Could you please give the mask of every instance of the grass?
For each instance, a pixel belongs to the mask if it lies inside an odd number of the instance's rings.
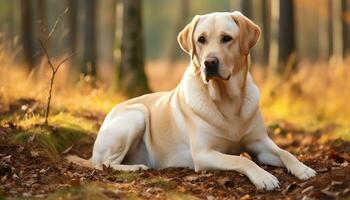
[[[18,127],[18,129],[13,136],[13,141],[17,143],[33,143],[39,146],[47,152],[50,156],[54,157],[61,153],[73,145],[76,146],[85,146],[93,143],[96,134],[99,127],[87,119],[64,112],[60,112],[55,114],[54,114],[49,118],[50,126],[44,126],[43,123],[44,119],[43,116],[37,115],[33,115],[22,117],[17,114],[7,115],[2,117],[0,122],[4,123],[9,122],[13,123]]]
[[[331,130],[330,134],[348,139],[350,138],[350,108],[348,105],[348,100],[350,97],[350,76],[349,61],[330,60],[328,63],[308,64],[302,64],[299,71],[291,76],[288,81],[282,79],[278,77],[273,76],[259,83],[262,92],[261,109],[268,122],[288,121],[296,126],[306,130],[312,130],[325,128],[331,126],[336,127]]]
[[[23,143],[32,141],[39,145],[43,148],[54,154],[57,154],[62,152],[68,148],[72,145],[78,143],[85,143],[89,140],[93,140],[93,137],[89,136],[86,132],[80,129],[61,127],[54,128],[50,127],[46,127],[35,127],[28,129],[19,131],[14,137],[14,140],[17,142]]]
[[[121,196],[124,199],[136,199],[133,195],[129,194],[124,195],[120,196],[113,190],[113,187],[108,185],[109,184],[95,183],[91,183],[93,184],[88,184],[80,186],[78,186],[66,189],[62,189],[52,194],[47,198],[48,200],[61,199],[84,199],[88,200],[107,199],[120,199]]]
[[[170,189],[175,189],[177,185],[176,182],[172,181],[171,180],[160,177],[155,177],[147,180],[147,184],[151,187],[158,187],[163,189],[167,191],[172,190]]]

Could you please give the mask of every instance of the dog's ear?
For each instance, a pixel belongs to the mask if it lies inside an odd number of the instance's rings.
[[[237,11],[236,11],[231,14],[232,18],[239,27],[240,31],[239,41],[240,47],[241,52],[246,55],[248,55],[250,50],[257,42],[260,36],[261,32],[260,27],[246,17],[241,13]]]
[[[195,28],[199,20],[199,16],[195,16],[191,22],[179,33],[177,39],[180,46],[186,53],[190,54],[192,59],[195,53],[195,49],[193,35]]]

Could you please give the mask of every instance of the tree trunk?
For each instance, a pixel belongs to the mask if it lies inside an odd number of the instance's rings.
[[[33,35],[32,28],[32,23],[31,0],[21,0],[21,32],[23,51],[24,57],[26,64],[30,70],[33,69],[34,65],[34,53],[32,39],[32,33]]]
[[[270,46],[270,29],[271,29],[270,25],[271,21],[271,17],[270,0],[263,0],[262,5],[262,14],[263,12],[262,21],[262,32],[263,46],[263,55],[262,64],[267,65],[269,60]]]
[[[96,46],[96,0],[85,0],[85,6],[86,4],[85,13],[85,20],[84,41],[84,46],[83,61],[81,71],[84,75],[87,75],[96,76],[97,61]]]
[[[232,11],[241,11],[241,5],[242,7],[241,2],[243,0],[230,0],[230,7]]]
[[[144,70],[144,44],[143,40],[142,19],[142,9],[141,0],[123,0],[123,30],[121,54],[121,63],[119,81],[119,85],[121,90],[128,95],[132,97],[149,92],[149,88],[147,79]]]
[[[78,22],[77,24],[78,10],[78,1],[76,0],[68,0],[67,2],[67,6],[69,10],[68,13],[68,23],[69,31],[68,35],[69,47],[71,52],[76,52],[77,46],[77,30]]]
[[[328,7],[328,1],[330,0],[319,0],[318,7],[318,43],[319,59],[324,60],[328,60],[329,58],[330,52],[329,54],[330,48],[330,42],[329,38],[330,26],[330,15]]]
[[[38,29],[39,37],[41,33],[42,33],[46,34],[48,30],[47,29],[47,23],[46,6],[46,0],[36,0],[36,2],[38,13],[38,21],[39,27],[38,25],[39,31]]]
[[[334,52],[333,51],[334,48],[332,47],[334,46],[333,41],[334,43],[333,39],[334,37],[333,33],[334,35],[333,28],[334,30],[333,25],[334,27],[333,18],[333,0],[328,0],[329,16],[329,23],[328,27],[329,27],[328,29],[329,33],[328,37],[329,45],[329,49],[328,54],[329,52],[329,57],[331,57],[332,56]]]
[[[343,51],[343,33],[342,28],[343,30],[342,15],[342,6],[340,1],[330,0],[329,0],[330,20],[329,38],[330,44],[330,56],[342,57]]]
[[[241,4],[242,10],[242,14],[251,19],[252,17],[252,4],[251,0],[242,0]]]
[[[178,9],[178,17],[175,25],[175,29],[174,33],[176,34],[180,32],[183,27],[184,29],[186,22],[187,24],[187,19],[189,15],[189,13],[190,1],[186,0],[180,0],[180,3]],[[171,38],[171,43],[170,48],[169,59],[170,63],[173,63],[179,56],[179,47],[175,36]]]
[[[281,1],[280,2],[280,8],[279,29],[279,33],[278,46],[279,44],[278,60],[279,62],[277,70],[278,73],[282,74],[288,70],[292,70],[290,69],[285,69],[288,68],[294,68],[295,64],[291,58],[292,54],[295,53],[295,32],[294,9],[293,0],[283,0]]]
[[[342,0],[342,13],[343,31],[343,53],[344,57],[349,56],[350,54],[350,0]]]
[[[102,15],[99,15],[98,20],[98,30],[104,30],[99,32],[98,49],[98,55],[97,53],[98,61],[98,65],[99,67],[97,73],[99,78],[103,80],[107,84],[111,83],[113,79],[116,80],[115,74],[116,64],[115,60],[120,58],[117,58],[119,50],[120,44],[117,48],[116,40],[117,28],[116,18],[117,19],[116,13],[117,15],[117,4],[116,0],[105,0],[100,2],[99,6],[98,11],[106,14]]]

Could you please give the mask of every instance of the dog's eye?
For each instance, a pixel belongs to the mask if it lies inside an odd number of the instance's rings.
[[[232,40],[232,37],[227,35],[226,35],[222,37],[222,42],[225,43],[226,43]]]
[[[204,36],[200,36],[198,39],[198,42],[202,44],[203,44],[207,41],[206,40]]]

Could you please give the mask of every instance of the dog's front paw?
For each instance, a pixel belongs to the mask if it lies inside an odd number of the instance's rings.
[[[314,170],[302,163],[299,163],[298,166],[294,167],[295,168],[290,169],[290,171],[293,175],[302,180],[306,180],[310,178],[315,176],[316,174],[316,172]]]
[[[273,190],[280,187],[278,179],[274,176],[266,171],[262,169],[259,169],[251,174],[249,177],[250,181],[251,180],[258,190],[269,190],[267,191]]]

